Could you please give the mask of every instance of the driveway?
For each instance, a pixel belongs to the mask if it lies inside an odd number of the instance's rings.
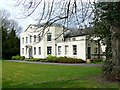
[[[80,63],[74,64],[62,63],[58,63],[44,62],[38,62],[32,61],[18,60],[7,60],[5,61],[16,62],[26,63],[35,64],[44,64],[55,65],[59,65],[72,66],[94,66],[99,67],[104,66],[102,64],[98,64],[88,63]]]

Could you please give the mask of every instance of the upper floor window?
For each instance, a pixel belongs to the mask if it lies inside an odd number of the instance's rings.
[[[71,39],[74,41],[77,39],[75,37]]]
[[[61,53],[61,46],[58,46],[58,55],[62,54]]]
[[[41,36],[38,36],[38,42],[42,41],[41,40]]]
[[[34,42],[36,42],[36,35],[34,35]]]
[[[66,45],[65,48],[65,55],[69,54],[68,53],[68,45]]]
[[[73,55],[77,55],[77,45],[73,45]]]
[[[28,37],[26,37],[26,43],[28,43]]]
[[[51,33],[47,33],[47,41],[51,41],[51,38],[52,34]]]
[[[22,44],[24,44],[24,36],[22,39]]]
[[[32,41],[32,36],[30,36],[30,44]]]
[[[53,47],[49,46],[47,48],[47,55],[52,54],[52,48]]]

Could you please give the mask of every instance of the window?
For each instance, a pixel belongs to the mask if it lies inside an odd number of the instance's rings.
[[[34,35],[34,42],[36,42],[36,35]]]
[[[66,45],[65,48],[65,55],[69,54],[68,53],[68,45]]]
[[[27,46],[26,48],[26,56],[27,54]]]
[[[75,37],[71,39],[74,41],[77,39]]]
[[[30,44],[32,41],[32,36],[30,36]]]
[[[24,54],[24,48],[22,48],[22,54]]]
[[[41,41],[41,37],[39,35],[38,37],[38,41],[40,42]]]
[[[40,56],[41,54],[41,47],[38,47],[39,53]]]
[[[28,37],[26,37],[26,43],[28,43]]]
[[[77,55],[77,45],[73,45],[73,55]]]
[[[22,39],[22,44],[24,44],[24,36]]]
[[[62,54],[61,53],[61,46],[58,46],[58,55]]]
[[[95,48],[94,51],[94,53],[97,53],[98,49],[99,48]]]
[[[51,41],[51,33],[47,33],[47,41]]]
[[[36,55],[36,47],[34,47],[34,55]]]
[[[50,46],[48,47],[47,48],[47,55],[52,54],[52,47]]]

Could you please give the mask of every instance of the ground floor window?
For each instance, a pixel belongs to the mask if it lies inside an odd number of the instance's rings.
[[[27,46],[26,48],[26,56],[27,54]]]
[[[36,47],[34,47],[34,55],[36,55]]]
[[[47,48],[47,55],[52,54],[52,48],[53,47],[49,46]]]
[[[22,48],[22,54],[24,54],[24,48]]]
[[[69,54],[68,53],[68,45],[66,45],[65,48],[65,55]]]
[[[58,46],[58,55],[62,54],[61,53],[61,46]]]
[[[77,45],[73,45],[73,55],[77,55]]]
[[[40,56],[41,54],[41,47],[38,47],[39,52],[38,50]]]

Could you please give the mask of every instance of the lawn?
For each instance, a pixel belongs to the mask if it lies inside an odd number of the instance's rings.
[[[116,88],[118,87],[118,83],[113,82],[109,82],[102,79],[101,76],[101,68],[99,67],[74,66],[70,66],[54,65],[36,64],[25,63],[15,62],[3,61],[2,64],[2,83],[2,87],[5,88]]]

